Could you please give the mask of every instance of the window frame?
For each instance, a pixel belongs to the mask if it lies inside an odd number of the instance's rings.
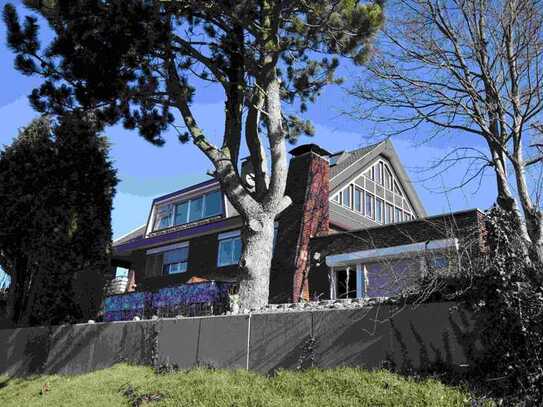
[[[153,231],[163,230],[171,227],[189,224],[224,214],[225,209],[224,196],[219,188],[192,197],[170,203],[164,205],[169,205],[171,208],[168,216],[169,220],[168,226],[162,227],[161,228],[160,223],[166,216],[160,216],[160,211],[159,209],[162,205],[157,205],[158,212],[155,216],[155,223]],[[215,213],[206,215],[207,200],[210,195],[218,193],[219,199],[219,210]],[[191,214],[193,202],[198,200],[202,199],[201,217],[191,220]],[[178,208],[186,204],[187,208],[184,222],[177,222],[178,214],[177,212]]]
[[[375,219],[378,223],[382,224],[386,223],[384,221],[384,211],[385,201],[379,197],[377,195],[375,198],[375,210],[374,208],[375,215]],[[380,208],[379,213],[379,217],[378,214],[378,208]]]
[[[240,230],[236,230],[219,234],[217,238],[218,239],[217,252],[217,259],[216,264],[218,268],[223,267],[239,264],[239,257],[236,262],[234,258],[235,252],[235,241],[239,241],[239,253],[241,257],[242,245]],[[232,247],[230,255],[232,257],[226,261],[228,262],[221,262],[221,246],[227,242],[232,242]]]
[[[166,250],[162,252],[162,275],[165,276],[185,273],[188,271],[189,249],[189,245],[188,243],[178,247],[170,250]],[[182,251],[180,250],[186,251],[185,260],[183,261],[165,263],[166,259],[166,254],[177,251]],[[171,272],[172,265],[184,265],[183,269],[179,271]]]
[[[396,177],[389,165],[384,159],[379,159],[359,174],[357,180],[362,180],[362,185],[359,185],[359,181],[353,180],[334,194],[330,200],[344,208],[370,219],[378,224],[388,224],[412,220],[416,220],[417,218],[408,199],[403,191],[399,178]],[[381,216],[378,218],[377,209],[378,201],[381,202]],[[359,211],[356,200],[359,193],[360,195],[360,209]],[[378,191],[377,186],[378,185],[383,189]],[[396,214],[398,210],[401,211],[401,215]],[[396,203],[401,200],[400,206]],[[349,198],[347,202],[344,198]]]

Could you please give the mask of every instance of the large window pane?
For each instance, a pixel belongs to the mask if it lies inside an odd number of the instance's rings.
[[[362,191],[358,189],[355,189],[354,194],[354,209],[359,212],[362,212]]]
[[[403,213],[401,209],[397,208],[395,208],[395,221],[398,222],[402,222],[403,220]]]
[[[158,206],[155,225],[155,230],[172,226],[171,225],[172,212],[171,214],[172,206],[170,205],[163,205],[159,207]]]
[[[232,263],[233,240],[231,239],[227,239],[225,240],[221,240],[219,243],[219,247],[218,264],[219,266],[228,265]]]
[[[343,206],[350,208],[352,207],[351,204],[351,187],[347,187],[349,188],[344,189],[342,193],[342,202]]]
[[[165,252],[164,254],[163,261],[164,264],[183,262],[187,260],[188,254],[188,247],[185,247],[181,248]]]
[[[385,167],[386,174],[385,177],[385,185],[386,189],[391,190],[392,190],[393,180],[392,174],[388,168],[389,167]]]
[[[371,218],[374,218],[374,210],[373,212],[374,204],[374,196],[368,192],[366,192],[365,201],[365,215]]]
[[[204,217],[209,217],[220,214],[222,211],[222,195],[220,191],[215,191],[210,193],[205,196],[205,212]]]
[[[241,243],[241,239],[238,237],[233,240],[233,246],[232,263],[235,264],[239,263],[239,262],[241,255],[241,247],[242,247]]]
[[[383,211],[384,201],[378,198],[377,197],[376,202],[375,213],[376,219],[379,223],[383,223],[383,215],[384,215]]]
[[[163,216],[159,218],[158,226],[157,229],[161,229],[169,227],[170,225],[171,216],[169,215],[165,216]]]
[[[375,171],[374,169],[375,175],[375,180],[378,184],[382,185],[382,171],[381,173],[382,167],[382,163],[377,163],[379,164],[374,165]]]
[[[187,271],[188,259],[188,246],[177,249],[165,252],[164,251],[163,258],[163,274],[173,274],[185,272]]]
[[[386,217],[385,222],[388,223],[394,223],[394,207],[391,205],[387,203],[386,206]]]
[[[223,239],[219,241],[218,266],[234,265],[238,263],[241,255],[241,249],[242,245],[240,235],[237,236]]]
[[[175,225],[177,225],[184,224],[188,222],[188,209],[189,205],[188,201],[177,205],[176,206],[175,221]]]
[[[203,216],[203,197],[199,197],[201,198],[194,199],[190,201],[190,210],[189,221],[191,222],[196,221],[202,218]]]

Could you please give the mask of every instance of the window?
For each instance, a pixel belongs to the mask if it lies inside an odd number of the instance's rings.
[[[129,273],[129,269],[121,267],[116,267],[115,276],[115,278],[127,278]]]
[[[373,219],[374,219],[374,197],[372,193],[366,192],[365,197],[365,215]]]
[[[171,274],[182,273],[187,271],[188,259],[188,245],[177,249],[164,252],[163,257],[163,274]]]
[[[336,273],[337,288],[336,289],[336,298],[350,298],[352,299],[357,298],[357,275],[356,270],[349,268],[342,270],[338,270]]]
[[[180,204],[176,205],[175,223],[173,224],[177,225],[187,223],[188,214],[189,202],[190,201],[187,201]]]
[[[168,204],[166,205],[162,205],[157,208],[157,212],[155,224],[155,230],[170,227],[171,225],[172,206]]]
[[[174,205],[165,205],[159,208],[155,225],[155,230],[172,226],[172,208],[174,207],[173,225],[180,225],[196,221],[221,214],[223,209],[222,198],[221,192],[217,190],[203,195],[199,197],[181,202]]]
[[[203,209],[204,199],[203,197],[199,197],[190,201],[189,216],[189,222],[193,222],[203,218]]]
[[[392,174],[388,167],[389,166],[385,166],[385,185],[386,189],[391,190],[392,190],[393,186],[393,179]]]
[[[204,217],[211,217],[222,213],[222,195],[220,191],[215,191],[210,193],[209,193],[204,196],[205,202]]]
[[[237,264],[239,261],[241,254],[241,240],[239,231],[232,232],[224,233],[219,235],[219,240],[218,257],[217,266],[223,266]]]
[[[335,202],[344,207],[352,210],[371,219],[380,224],[388,224],[416,219],[413,209],[401,188],[401,184],[398,178],[394,174],[391,168],[383,158],[366,168],[362,174],[357,174],[357,179],[352,181],[349,185],[332,196],[331,201]]]
[[[387,203],[386,206],[386,214],[385,223],[394,223],[394,207],[390,204]]]
[[[342,202],[343,206],[350,208],[352,208],[351,201],[351,186],[348,187],[342,191]]]
[[[384,212],[384,201],[381,199],[377,198],[376,201],[375,211],[375,215],[377,222],[381,223],[385,223],[383,222]]]
[[[395,208],[395,221],[398,222],[402,222],[403,220],[403,213],[401,209],[397,208]]]
[[[359,212],[362,212],[363,210],[363,202],[362,204],[363,196],[363,191],[357,188],[355,188],[354,193],[354,209]]]
[[[158,223],[158,229],[167,228],[167,227],[171,226],[171,217],[169,214],[160,217]]]

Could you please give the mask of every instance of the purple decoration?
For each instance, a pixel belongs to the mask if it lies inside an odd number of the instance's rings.
[[[146,238],[141,237],[115,247],[116,253],[122,253],[131,251],[140,248],[161,243],[165,243],[173,240],[186,239],[193,236],[193,235],[206,233],[218,229],[220,229],[229,225],[228,219],[223,219],[211,222],[181,230],[169,232]]]
[[[224,304],[227,300],[229,291],[233,287],[233,283],[216,282],[212,281],[202,283],[188,284],[160,289],[157,293],[139,292],[109,297],[105,299],[104,321],[116,321],[129,320],[133,319],[135,315],[142,317],[149,313],[161,315],[169,314],[172,309],[200,304],[206,304],[210,305],[217,304]]]

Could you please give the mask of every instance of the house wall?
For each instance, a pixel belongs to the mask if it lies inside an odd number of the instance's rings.
[[[162,265],[163,261],[162,254],[146,255],[144,250],[138,252],[137,258],[144,257],[144,262],[138,262],[139,269],[136,273],[136,279],[139,290],[144,290],[153,291],[164,287],[182,284],[193,277],[202,277],[210,280],[225,281],[237,281],[238,275],[238,266],[234,265],[221,267],[217,267],[218,245],[218,233],[211,234],[192,238],[189,242],[188,262],[187,271],[182,273],[167,275],[162,275]]]
[[[343,207],[335,202],[330,200],[330,219],[331,223],[340,227],[346,230],[356,230],[362,228],[367,228],[372,227],[379,226],[379,224],[371,219],[363,215],[356,212]]]
[[[312,296],[321,296],[318,298],[329,298],[330,294],[329,268],[325,262],[326,256],[330,255],[353,252],[370,249],[381,248],[455,237],[459,239],[459,244],[463,256],[476,258],[483,247],[483,235],[484,227],[483,222],[484,214],[477,209],[448,215],[442,215],[418,220],[348,232],[341,232],[326,236],[316,237],[311,240],[310,249],[311,264],[309,278],[310,291]],[[319,258],[315,259],[316,252]]]

